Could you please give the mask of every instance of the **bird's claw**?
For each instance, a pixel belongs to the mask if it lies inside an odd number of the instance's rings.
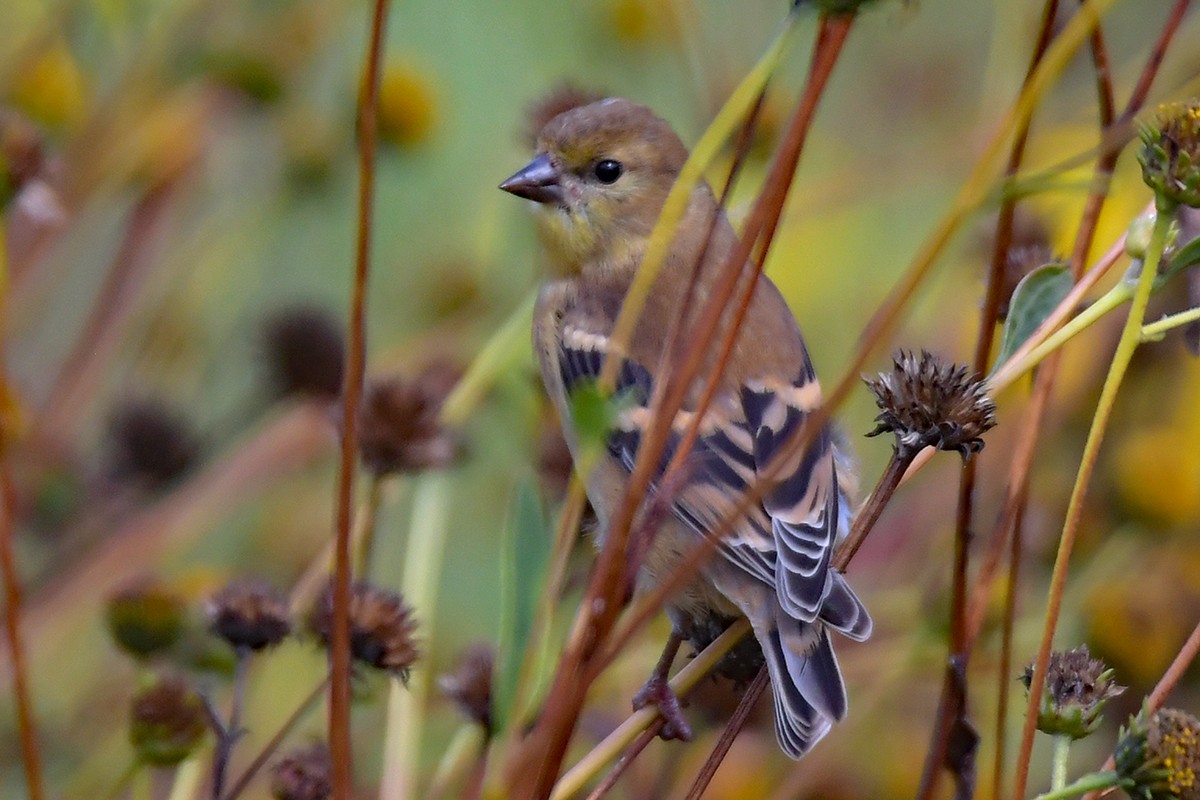
[[[652,705],[656,707],[664,722],[658,736],[664,740],[677,739],[681,741],[691,741],[693,732],[684,717],[680,701],[666,679],[660,675],[652,675],[633,697],[633,706],[635,710]]]

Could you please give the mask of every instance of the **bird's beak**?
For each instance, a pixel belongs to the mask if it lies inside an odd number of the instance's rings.
[[[500,184],[499,188],[520,197],[544,204],[561,204],[565,198],[558,171],[547,154],[539,154],[530,163]]]

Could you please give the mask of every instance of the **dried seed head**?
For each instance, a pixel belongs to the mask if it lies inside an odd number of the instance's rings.
[[[1171,208],[1180,204],[1200,208],[1200,101],[1194,100],[1186,103],[1173,103],[1160,106],[1156,123],[1141,128],[1142,143],[1137,155],[1143,174],[1143,179],[1154,191],[1160,203],[1166,202]]]
[[[208,729],[208,724],[202,697],[183,680],[177,677],[164,677],[136,695],[131,704],[130,740],[140,761],[155,766],[171,766],[179,763],[195,751]]]
[[[526,115],[527,122],[524,131],[524,142],[530,149],[534,149],[538,138],[545,125],[559,115],[567,111],[603,100],[606,95],[566,82],[556,87],[535,101],[527,108]]]
[[[1176,709],[1161,709],[1148,717],[1144,708],[1121,733],[1115,751],[1116,772],[1122,781],[1122,787],[1133,800],[1200,800],[1200,721],[1195,716]]]
[[[900,351],[893,359],[893,369],[866,381],[882,411],[876,418],[877,426],[868,436],[889,432],[896,436],[895,447],[898,456],[912,457],[926,446],[959,452],[964,459],[983,448],[982,434],[995,425],[995,405],[987,394],[984,382],[965,366],[944,363],[925,350],[919,357],[910,352]]]
[[[187,606],[183,598],[169,587],[154,578],[141,577],[127,584],[109,597],[106,610],[106,621],[113,640],[122,650],[136,658],[148,658],[168,650],[178,641],[186,626]]]
[[[0,107],[0,209],[30,181],[34,179],[42,169],[44,161],[42,138],[36,126],[29,120],[15,111]]]
[[[291,629],[291,621],[287,598],[275,588],[262,581],[247,580],[230,583],[211,598],[208,609],[212,631],[237,649],[261,650],[279,643],[288,635]]]
[[[357,583],[351,587],[350,610],[350,644],[353,658],[377,669],[389,672],[404,680],[420,654],[414,639],[416,623],[400,595],[365,583]],[[309,619],[309,628],[329,648],[332,637],[333,603],[333,586],[329,586],[319,599]]]
[[[190,471],[199,460],[200,448],[198,440],[190,424],[183,415],[158,399],[127,400],[115,408],[110,419],[108,431],[109,454],[108,458],[110,474],[119,479],[139,483],[149,488],[157,488],[170,484]]]
[[[492,731],[492,685],[495,654],[493,647],[486,643],[478,643],[470,647],[461,655],[455,672],[438,677],[438,685],[442,692],[456,703],[460,711],[466,718],[479,724],[489,735]]]
[[[334,399],[340,394],[343,380],[344,342],[342,325],[333,315],[323,309],[311,306],[295,306],[278,312],[267,320],[263,333],[263,342],[269,378],[278,396],[303,396],[321,399]]]
[[[276,800],[325,800],[332,796],[332,763],[329,751],[325,744],[318,743],[308,747],[292,750],[272,766],[271,795]]]
[[[439,417],[442,404],[457,378],[448,367],[440,364],[428,368],[415,379],[407,381],[396,377],[371,381],[366,387],[360,412],[360,455],[365,466],[377,475],[442,468],[450,465],[458,452],[457,439],[442,425]]]
[[[1110,698],[1120,695],[1126,689],[1113,681],[1113,671],[1098,659],[1092,659],[1087,647],[1083,646],[1074,650],[1052,653],[1039,706],[1038,729],[1047,734],[1069,736],[1073,739],[1081,739],[1093,733],[1100,724],[1103,707]],[[1021,679],[1028,691],[1032,680],[1033,664],[1026,668]]]

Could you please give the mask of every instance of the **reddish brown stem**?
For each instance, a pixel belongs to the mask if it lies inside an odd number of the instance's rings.
[[[528,741],[513,773],[515,796],[548,797],[582,705],[588,681],[578,678],[597,674],[590,663],[596,659],[619,614],[624,586],[621,573],[636,511],[654,474],[670,428],[669,424],[703,355],[698,343],[690,351],[687,366],[657,385],[651,403],[655,422],[648,429],[632,471],[623,501],[610,523],[609,539],[600,555],[584,599],[584,616],[579,618],[545,704],[546,713]],[[765,221],[773,213],[777,221],[815,106],[850,27],[851,18],[836,17],[823,20],[818,46],[797,118],[806,117],[800,131],[781,149],[741,239],[729,260],[725,274],[735,282],[760,231],[775,225]],[[727,336],[737,336],[732,327],[725,332]],[[716,308],[718,320],[723,309]]]
[[[962,680],[965,685],[969,655],[965,652],[967,592],[973,502],[978,460],[974,459],[964,465],[957,494],[950,618],[950,658],[960,661]],[[1004,288],[1007,260],[1012,238],[1017,199],[1007,196],[1000,208],[972,368],[979,374],[985,373],[994,341],[994,335]],[[942,695],[943,700],[934,728],[917,795],[920,800],[930,800],[936,783],[936,777],[946,757],[952,720],[966,714],[965,703],[967,692],[949,692],[949,684],[958,673],[947,669]],[[1053,37],[1053,23],[1058,11],[1058,0],[1047,0],[1044,6],[1040,28],[1023,85],[1027,85],[1040,63]],[[1005,170],[1005,179],[1010,180],[1016,175],[1023,160],[1031,123],[1031,117],[1024,120],[1015,133]],[[959,707],[952,699],[963,698],[964,707]]]
[[[36,727],[28,678],[28,668],[21,635],[21,616],[22,600],[19,575],[15,561],[12,542],[15,532],[16,495],[8,465],[0,462],[0,574],[3,580],[5,599],[5,634],[12,665],[12,687],[17,716],[17,726],[25,778],[30,800],[43,800],[44,791]]]
[[[1034,663],[1033,677],[1029,688],[1030,698],[1022,732],[1021,746],[1015,771],[1014,797],[1019,798],[1024,792],[1028,774],[1035,724],[1033,704],[1042,691],[1053,631],[1057,625],[1066,578],[1067,562],[1080,509],[1076,507],[1074,519],[1070,515],[1064,524],[1064,541],[1060,542],[1059,557],[1056,561],[1056,574],[1052,580],[1042,641]],[[1132,118],[1148,94],[1166,51],[1178,28],[1191,0],[1178,0],[1167,19],[1122,116],[1123,121]],[[1094,466],[1094,462],[1081,464],[1080,469],[1086,480]],[[1110,165],[1115,162],[1116,152],[1102,156],[1100,163],[1101,167],[1111,158]],[[1077,241],[1076,253],[1081,260],[1086,254]],[[1090,222],[1094,227],[1095,221],[1085,218],[1085,223]],[[1080,261],[1074,265],[1077,275]],[[1091,231],[1085,228],[1087,235],[1091,236]]]
[[[342,402],[342,435],[338,482],[334,561],[332,641],[330,650],[331,668],[328,732],[333,769],[332,776],[333,797],[337,800],[350,800],[353,774],[350,723],[350,635],[349,614],[352,561],[351,540],[353,488],[358,438],[358,418],[365,364],[365,316],[373,222],[378,101],[384,31],[389,0],[375,0],[370,25],[368,50],[364,64],[358,115],[359,183],[357,214],[358,218],[347,359]]]
[[[727,754],[737,736],[743,728],[755,704],[765,691],[768,681],[767,669],[763,666],[745,692],[697,777],[689,790],[685,800],[699,800],[709,785],[717,770]]]
[[[764,188],[750,216],[741,239],[691,334],[691,340],[697,343],[687,354],[687,359],[672,376],[672,392],[654,414],[654,418],[671,419],[702,360],[703,348],[727,308],[730,296],[741,277],[750,281],[746,292],[751,291],[765,258],[765,249],[759,250],[750,275],[743,277],[741,267],[749,256],[755,239],[765,226],[768,230],[764,243],[768,243],[774,231],[817,102],[850,28],[851,17],[835,17],[826,21],[820,32],[809,81]],[[759,472],[760,477],[737,502],[732,512],[684,558],[670,576],[651,592],[603,655],[597,660],[589,674],[593,677],[608,664],[619,650],[670,595],[685,583],[714,552],[717,544],[767,489],[779,465],[785,463],[809,441],[813,431],[820,430],[829,419],[829,406],[815,411],[784,446],[776,461]],[[714,394],[715,384],[727,360],[750,294],[740,295],[734,318],[725,330],[721,353],[715,363],[699,405],[663,478],[663,484],[670,484],[694,443],[704,411]]]
[[[844,572],[868,535],[900,483],[915,454],[894,452],[892,457],[863,508],[855,515],[852,528],[846,539],[838,548],[834,555],[831,564],[834,569]]]
[[[222,800],[236,800],[247,787],[296,726],[310,710],[325,690],[329,680],[328,676],[317,684],[279,728],[232,785],[228,792],[223,795]]]
[[[36,420],[32,438],[36,441],[69,439],[81,416],[79,407],[94,398],[96,386],[107,376],[105,368],[120,346],[127,326],[133,318],[150,272],[156,265],[157,243],[167,223],[178,183],[178,178],[148,189],[131,210],[122,240],[111,260],[86,320],[77,335],[53,382],[46,406]]]
[[[608,793],[616,784],[644,749],[657,737],[665,722],[662,718],[658,718],[652,725],[642,732],[626,750],[618,761],[604,778],[588,796],[586,800],[598,800]]]
[[[1018,511],[1010,541],[1008,577],[1007,581],[999,663],[997,671],[998,677],[997,710],[995,733],[993,768],[993,798],[999,800],[1002,796],[1005,775],[1007,715],[1009,693],[1012,685],[1012,652],[1020,567],[1020,557],[1022,548],[1024,512],[1026,507],[1028,484],[1027,480],[1022,486],[1023,492],[1017,507]]]

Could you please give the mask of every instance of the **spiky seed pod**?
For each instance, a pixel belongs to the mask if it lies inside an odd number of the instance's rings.
[[[477,643],[464,651],[454,672],[439,677],[438,684],[442,692],[456,703],[461,713],[468,719],[479,724],[489,736],[493,731],[492,703],[492,687],[495,656],[494,648],[488,643]]]
[[[1113,680],[1114,671],[1106,666],[1101,660],[1092,658],[1086,646],[1071,650],[1051,653],[1044,687],[1039,704],[1038,729],[1050,735],[1064,735],[1074,739],[1084,738],[1097,730],[1102,718],[1101,711],[1108,700],[1123,693],[1125,689]],[[1027,667],[1021,679],[1028,691],[1032,682],[1033,664]]]
[[[187,604],[181,596],[164,583],[149,577],[140,577],[120,588],[108,598],[106,610],[107,627],[115,643],[128,654],[139,659],[149,658],[169,650],[180,638],[186,628]]]
[[[524,142],[530,150],[535,148],[538,136],[547,123],[559,115],[575,108],[589,105],[607,97],[604,94],[566,82],[556,87],[529,105],[526,111],[526,124],[523,137]]]
[[[1142,144],[1138,151],[1137,158],[1142,167],[1143,179],[1154,191],[1160,203],[1166,202],[1169,208],[1179,204],[1200,208],[1200,101],[1192,100],[1186,103],[1173,103],[1160,106],[1155,124],[1143,126],[1140,132]]]
[[[272,766],[271,795],[276,800],[327,800],[332,794],[332,763],[329,751],[325,744],[318,743],[308,747],[292,750]]]
[[[174,766],[196,751],[208,728],[208,722],[201,696],[180,677],[163,677],[133,698],[130,714],[130,740],[140,761],[153,766]]]
[[[1200,800],[1200,720],[1188,713],[1177,709],[1162,709],[1149,716],[1144,710],[1132,718],[1128,727],[1122,729],[1114,754],[1115,768],[1123,789],[1134,800]]]
[[[965,366],[945,363],[924,349],[919,357],[910,352],[901,351],[893,357],[893,369],[866,381],[882,411],[876,418],[877,426],[868,436],[889,432],[895,435],[895,448],[898,456],[910,458],[926,446],[960,453],[964,460],[985,446],[981,436],[996,424],[994,403],[987,394],[985,382]]]
[[[144,398],[122,402],[114,410],[109,421],[108,436],[109,449],[108,458],[110,472],[116,478],[138,483],[152,489],[166,486],[187,474],[199,461],[200,445],[192,426],[182,413],[158,399]]]
[[[353,658],[371,667],[391,673],[403,681],[407,680],[408,672],[420,655],[414,637],[416,622],[400,595],[365,583],[356,583],[351,587],[350,608],[350,644]],[[309,619],[309,629],[329,648],[332,637],[333,601],[332,586],[328,586],[319,599]]]
[[[277,312],[266,321],[263,332],[263,345],[265,360],[273,390],[280,396],[301,396],[327,400],[336,398],[341,392],[343,376],[345,346],[342,325],[330,312],[314,306],[297,305]]]
[[[279,643],[291,632],[291,620],[287,597],[265,582],[253,580],[231,582],[211,598],[208,608],[211,630],[236,649],[260,650]]]
[[[439,414],[446,395],[457,379],[443,366],[436,365],[429,368],[415,379],[405,380],[395,377],[371,381],[366,387],[360,412],[360,456],[365,466],[377,475],[408,472],[448,467],[459,453],[456,437],[442,425]]]

